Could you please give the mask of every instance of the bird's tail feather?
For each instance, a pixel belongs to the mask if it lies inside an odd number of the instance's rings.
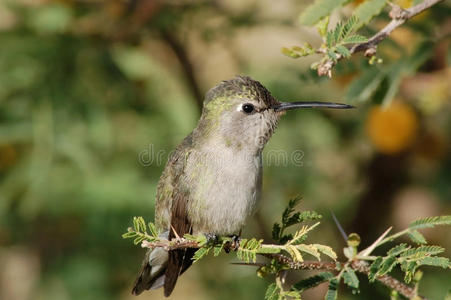
[[[191,248],[180,250],[173,250],[169,251],[169,257],[167,267],[165,273],[164,290],[164,294],[167,298],[172,292],[178,279],[179,275],[183,274],[192,264],[192,258],[194,254],[197,249]]]
[[[157,248],[151,251],[148,251],[143,262],[141,270],[138,277],[135,282],[133,287],[132,294],[137,295],[141,294],[143,291],[151,289],[156,289],[163,286],[165,281],[165,274],[168,258],[168,252],[161,248]]]

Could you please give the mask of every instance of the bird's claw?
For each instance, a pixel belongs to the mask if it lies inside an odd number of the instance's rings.
[[[232,235],[231,237],[231,241],[226,243],[224,246],[224,249],[226,253],[229,253],[231,251],[236,251],[239,249],[240,245],[241,237],[237,235]]]
[[[207,240],[207,245],[213,245],[217,243],[218,243],[219,239],[219,238],[216,234],[212,234],[209,233],[205,234],[205,236]]]

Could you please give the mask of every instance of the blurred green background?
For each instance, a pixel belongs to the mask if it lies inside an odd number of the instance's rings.
[[[291,101],[296,100],[341,101],[359,106],[353,111],[304,110],[287,114],[266,149],[263,198],[259,210],[242,233],[246,237],[261,237],[270,243],[270,230],[290,198],[299,194],[304,197],[302,208],[316,210],[324,215],[320,230],[310,236],[311,241],[332,245],[340,255],[345,244],[332,220],[330,210],[335,213],[347,232],[359,232],[366,246],[392,224],[399,231],[417,217],[451,214],[451,53],[450,49],[451,17],[450,1],[445,1],[397,30],[378,49],[383,65],[371,67],[361,55],[338,65],[331,80],[318,77],[308,68],[315,58],[293,60],[282,55],[279,48],[309,42],[318,46],[320,41],[314,29],[299,26],[297,17],[308,2],[291,0],[276,1],[90,0],[0,0],[0,299],[136,299],[129,293],[145,251],[120,238],[135,215],[152,221],[156,186],[169,152],[194,128],[199,116],[204,93],[220,81],[242,73],[261,81],[278,99]],[[229,265],[235,258],[224,256],[202,260],[181,277],[172,299],[262,299],[269,280],[257,278],[253,267]],[[442,299],[451,286],[450,271],[426,268],[420,291],[431,299]],[[341,299],[388,299],[389,290],[376,284],[363,284],[359,296],[344,292]],[[445,227],[424,232],[429,242],[448,248],[444,256],[451,257],[451,236]],[[368,36],[380,28],[389,20],[384,13],[362,32]],[[321,286],[305,294],[305,299],[322,299],[326,287]],[[332,15],[333,23],[362,1],[351,1],[343,10]],[[162,299],[162,290],[142,294],[138,299]],[[290,283],[309,274],[297,272],[289,275]],[[408,1],[399,1],[404,8],[412,4]]]

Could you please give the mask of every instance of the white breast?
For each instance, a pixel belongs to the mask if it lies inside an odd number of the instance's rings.
[[[220,156],[216,155],[217,151],[212,151],[206,150],[190,156],[194,158],[188,164],[189,169],[197,170],[193,180],[197,180],[196,184],[190,185],[194,188],[190,191],[190,196],[189,215],[195,232],[204,233],[211,233],[221,235],[237,234],[244,225],[247,218],[253,211],[260,195],[262,162],[261,155],[249,155],[243,152],[237,151],[231,148],[226,148],[219,152]]]

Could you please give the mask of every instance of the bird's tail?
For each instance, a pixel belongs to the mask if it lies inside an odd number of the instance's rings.
[[[165,281],[165,273],[168,261],[168,252],[161,248],[156,248],[147,252],[144,260],[142,266],[140,273],[134,284],[132,294],[137,295],[141,294],[144,290],[155,289],[159,288],[163,286]]]
[[[161,248],[157,248],[148,251],[142,265],[140,273],[134,284],[132,294],[137,295],[141,294],[145,290],[157,289],[164,286],[164,293],[167,298],[171,294],[177,281],[178,276],[186,271],[192,263],[192,258],[196,250],[191,248],[180,250],[172,250],[169,252]]]

